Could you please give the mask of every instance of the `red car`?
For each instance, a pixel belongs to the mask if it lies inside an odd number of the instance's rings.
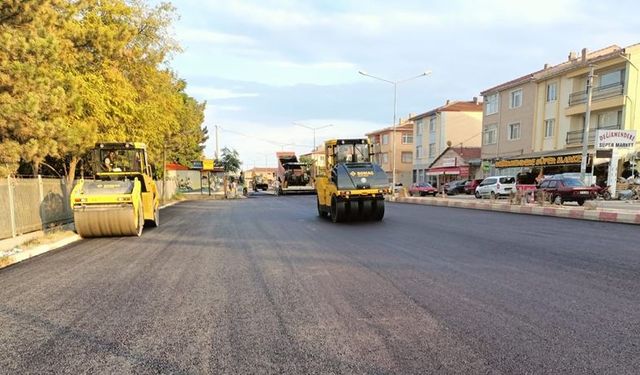
[[[466,182],[466,184],[464,186],[464,193],[469,194],[474,194],[475,192],[476,187],[484,180],[482,179],[474,179]]]
[[[558,178],[549,178],[542,181],[538,187],[538,190],[544,191],[550,201],[556,204],[561,204],[568,201],[576,201],[581,207],[586,200],[591,200],[596,198],[598,188],[586,186],[583,182],[576,178],[570,178],[560,177]]]
[[[409,194],[412,196],[424,196],[431,195],[435,197],[437,193],[437,189],[428,183],[415,183],[410,186],[409,190]]]

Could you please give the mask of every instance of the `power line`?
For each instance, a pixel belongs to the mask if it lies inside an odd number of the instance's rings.
[[[262,141],[264,142],[273,144],[277,146],[287,146],[302,147],[309,148],[313,146],[308,145],[304,145],[288,143],[276,141],[269,139],[252,135],[249,135],[238,131],[227,129],[220,127],[219,128],[219,129],[225,132],[236,134],[245,137]]]

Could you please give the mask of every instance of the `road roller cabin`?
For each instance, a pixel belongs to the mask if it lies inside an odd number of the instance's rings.
[[[353,221],[382,220],[384,216],[384,194],[390,193],[388,177],[379,165],[372,162],[372,147],[368,139],[340,139],[325,142],[325,154],[326,166],[324,170],[326,175],[317,176],[316,181],[318,214],[322,217],[330,216],[332,222]]]
[[[159,196],[156,185],[153,180],[145,145],[141,143],[128,143],[98,143],[92,153],[92,162],[95,175],[93,180],[83,179],[78,182],[71,194],[71,205],[74,215],[74,220],[77,233],[82,237],[125,236],[140,236],[146,220],[150,226],[159,226]]]

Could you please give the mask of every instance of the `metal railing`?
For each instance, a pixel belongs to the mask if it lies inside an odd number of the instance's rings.
[[[567,132],[566,139],[566,145],[581,145],[583,138],[583,130],[571,131]],[[588,141],[589,144],[593,144],[595,139],[595,135],[597,130],[612,130],[621,129],[621,124],[617,124],[611,126],[601,127],[589,130]]]
[[[593,88],[592,99],[594,101],[616,96],[624,94],[624,84],[621,82]],[[586,90],[570,94],[569,101],[569,106],[586,103],[587,99],[587,94]]]
[[[56,179],[44,178],[40,177],[25,179],[8,177],[0,180],[0,212],[7,213],[0,216],[0,239],[7,238],[34,231],[45,229],[53,225],[70,222],[73,216],[69,203],[69,190],[64,179]]]
[[[48,228],[73,221],[73,213],[70,206],[69,197],[71,189],[67,187],[65,178],[44,178],[39,176],[35,178],[21,178],[9,177],[0,179],[0,240]],[[170,198],[177,192],[177,182],[172,179],[168,179],[166,197]],[[162,194],[163,185],[161,181],[157,181],[158,192]]]

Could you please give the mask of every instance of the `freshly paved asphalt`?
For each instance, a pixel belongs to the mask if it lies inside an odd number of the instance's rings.
[[[383,223],[333,224],[316,216],[315,196],[285,197],[262,196],[243,200],[186,202],[163,210],[161,228],[146,230],[141,238],[107,238],[86,240],[0,271],[0,373],[396,373],[400,374],[493,373],[588,373],[637,374],[640,367],[640,252],[638,227],[623,225],[438,207],[389,204]]]

